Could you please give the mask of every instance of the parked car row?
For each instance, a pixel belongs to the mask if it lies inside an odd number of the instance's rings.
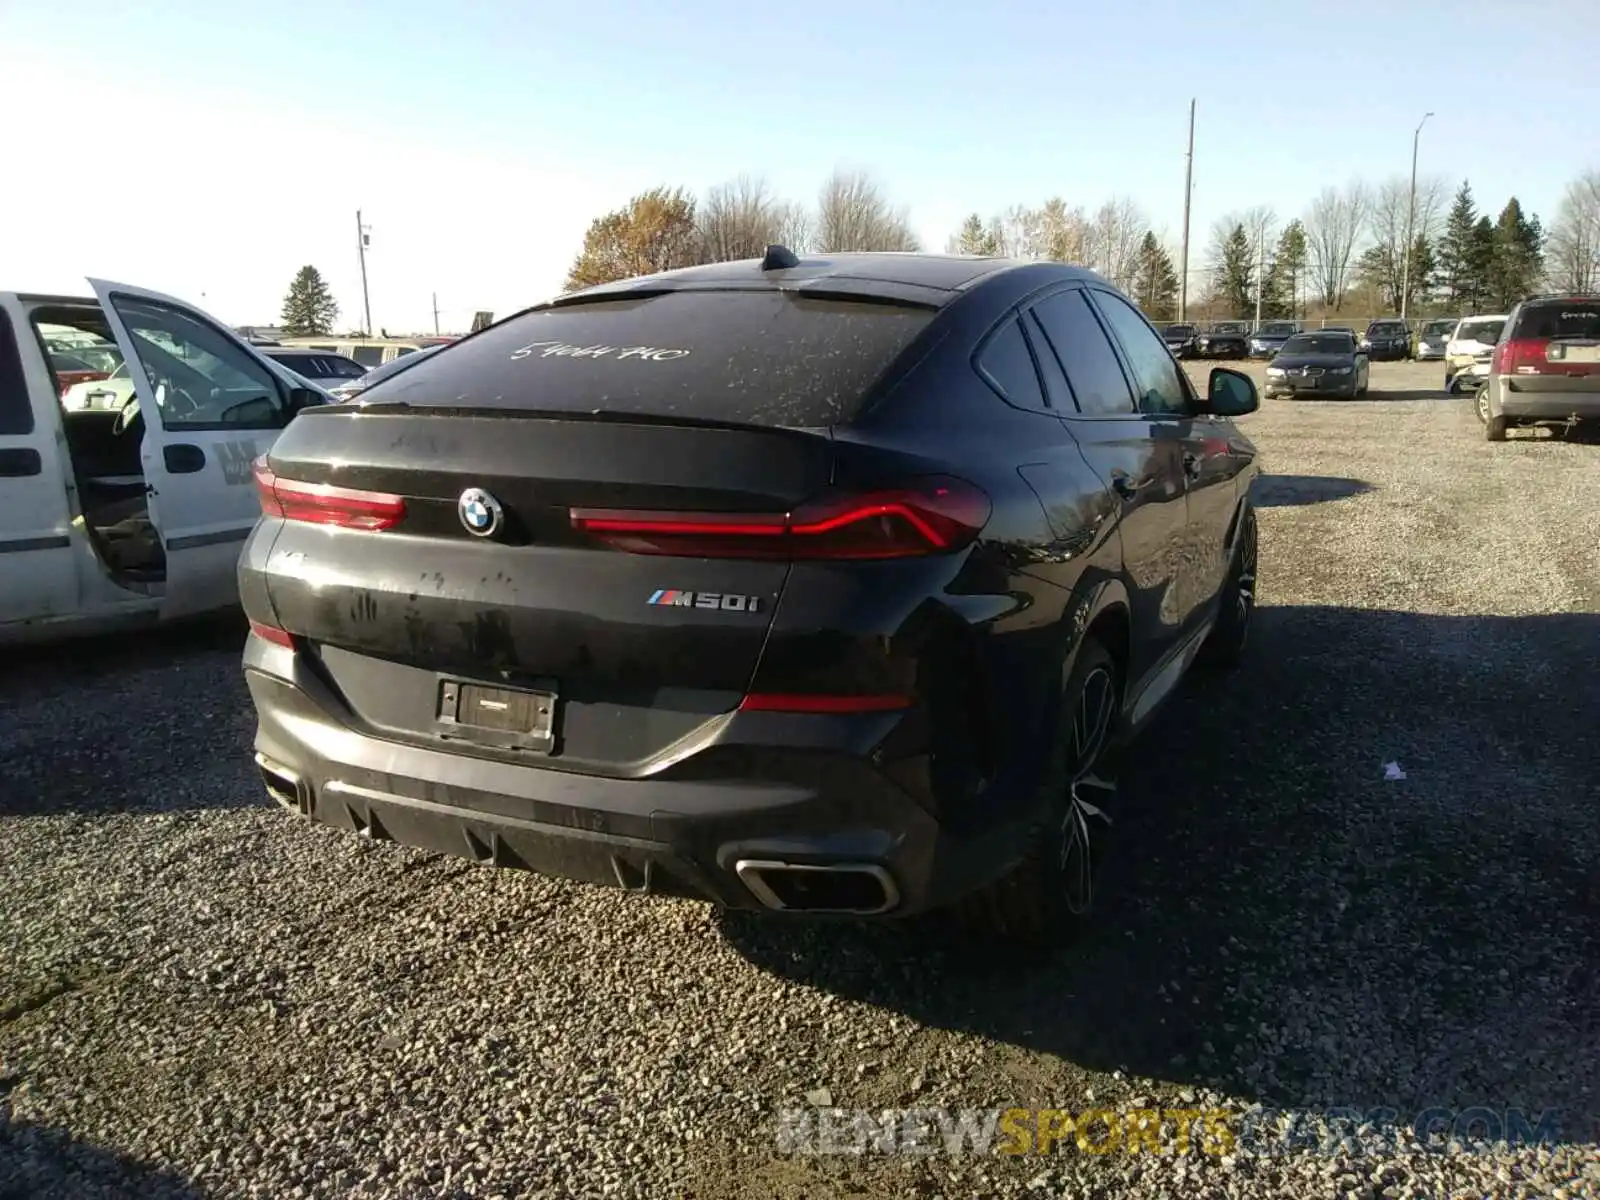
[[[1374,319],[1361,335],[1348,325],[1328,324],[1304,331],[1300,323],[1288,320],[1264,321],[1253,331],[1247,322],[1219,322],[1205,328],[1189,323],[1167,324],[1161,332],[1168,349],[1178,358],[1247,358],[1269,361],[1279,352],[1287,339],[1303,332],[1337,332],[1351,335],[1371,361],[1447,361],[1447,379],[1477,362],[1487,363],[1487,353],[1506,314],[1430,319],[1413,336],[1407,323],[1397,318]]]

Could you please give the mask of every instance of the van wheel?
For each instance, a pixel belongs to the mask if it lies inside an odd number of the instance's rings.
[[[966,900],[959,911],[969,923],[1009,939],[1037,943],[1062,941],[1076,931],[1090,912],[1103,870],[1105,832],[1112,821],[1103,808],[1115,793],[1115,784],[1100,773],[1108,759],[1120,712],[1121,688],[1117,664],[1096,638],[1085,636],[1064,688],[1061,724],[1045,773],[1038,808],[1044,815],[1032,833],[1026,857],[1006,875]]]
[[[1474,405],[1479,421],[1486,425],[1491,418],[1487,385],[1477,390],[1474,397]]]

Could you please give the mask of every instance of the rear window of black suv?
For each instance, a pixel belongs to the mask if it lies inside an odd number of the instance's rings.
[[[363,404],[405,403],[414,406],[673,416],[772,426],[823,426],[851,421],[876,382],[938,314],[933,309],[878,302],[803,297],[775,290],[694,291],[582,303],[533,311],[493,327],[369,389],[360,397]]]

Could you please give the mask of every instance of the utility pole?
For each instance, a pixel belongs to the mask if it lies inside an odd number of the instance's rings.
[[[363,294],[363,301],[365,322],[363,328],[363,335],[370,337],[372,327],[365,256],[365,250],[369,243],[369,226],[363,224],[361,211],[357,209],[358,245],[358,257],[360,264]]]
[[[1414,131],[1413,152],[1404,255],[1403,260],[1404,264],[1400,302],[1400,321],[1405,322],[1407,316],[1409,295],[1409,275],[1412,250],[1418,152],[1418,147],[1421,130],[1427,119],[1435,114],[1431,112],[1425,114]]]
[[[432,295],[434,326],[436,336],[440,334],[439,311],[437,300],[437,294],[435,291]]]
[[[1179,321],[1186,321],[1189,267],[1190,207],[1192,191],[1192,166],[1194,143],[1195,111],[1195,100],[1191,99],[1189,118],[1188,147],[1186,157],[1185,197],[1183,210],[1182,259],[1180,294]]]

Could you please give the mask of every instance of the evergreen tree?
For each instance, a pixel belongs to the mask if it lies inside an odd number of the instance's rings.
[[[1266,283],[1267,292],[1263,302],[1263,314],[1294,317],[1299,313],[1300,289],[1308,258],[1308,248],[1304,227],[1299,219],[1290,222],[1281,235]]]
[[[1440,238],[1436,256],[1440,284],[1447,292],[1453,305],[1473,304],[1482,286],[1482,276],[1477,273],[1475,231],[1478,219],[1470,183],[1464,181],[1456,194],[1446,221],[1445,231]]]
[[[965,219],[956,240],[956,252],[960,254],[982,256],[997,256],[1000,252],[999,241],[991,228],[978,213],[972,213]]]
[[[1170,258],[1151,230],[1147,230],[1139,247],[1134,290],[1136,303],[1153,322],[1170,321],[1175,317],[1178,279]]]
[[[1432,290],[1437,273],[1437,262],[1433,246],[1425,234],[1419,232],[1414,239],[1410,263],[1408,309],[1427,299]]]
[[[1465,290],[1463,294],[1473,309],[1493,304],[1490,288],[1496,249],[1495,226],[1488,216],[1481,216],[1473,227],[1466,262]]]
[[[1535,290],[1543,273],[1542,249],[1543,235],[1538,219],[1525,216],[1517,199],[1513,196],[1507,203],[1494,227],[1491,252],[1486,281],[1486,291],[1500,311],[1508,311],[1511,306]]]
[[[306,265],[299,269],[292,281],[283,303],[281,318],[285,332],[292,337],[330,334],[338,315],[338,306],[327,284],[314,266]]]
[[[1230,316],[1242,317],[1254,311],[1254,253],[1243,223],[1236,223],[1227,235],[1222,248],[1214,294],[1226,307]]]
[[[1357,280],[1362,284],[1373,289],[1379,295],[1381,305],[1387,310],[1399,310],[1396,281],[1398,272],[1389,246],[1380,242],[1368,247],[1358,259],[1355,270]]]

